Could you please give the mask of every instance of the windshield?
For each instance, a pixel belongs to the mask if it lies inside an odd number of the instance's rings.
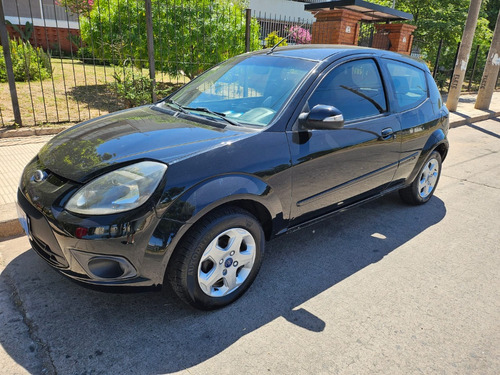
[[[233,123],[247,124],[264,127],[270,123],[291,94],[311,69],[315,66],[315,62],[304,60],[280,57],[259,55],[243,58],[235,58],[213,68],[181,89],[166,101],[161,103],[162,106],[175,104],[172,108],[176,108],[193,113],[210,117],[218,115]]]

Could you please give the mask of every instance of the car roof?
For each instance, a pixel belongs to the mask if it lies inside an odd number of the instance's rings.
[[[254,52],[254,54],[286,57],[304,59],[320,62],[343,56],[356,55],[363,53],[389,58],[406,62],[426,70],[427,68],[424,62],[411,56],[401,54],[389,51],[372,48],[346,45],[307,44],[309,45],[299,45],[278,47],[270,53],[272,49],[267,49]]]
[[[289,57],[302,58],[318,61],[325,60],[334,55],[351,50],[368,50],[368,48],[354,46],[338,45],[331,45],[312,44],[308,45],[301,45],[278,47],[272,52],[272,55]],[[267,49],[259,52],[267,55],[273,49]]]

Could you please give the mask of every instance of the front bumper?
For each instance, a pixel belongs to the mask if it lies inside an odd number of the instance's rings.
[[[98,222],[87,219],[80,219],[55,209],[44,207],[35,207],[22,192],[18,189],[18,206],[25,215],[25,227],[32,248],[39,255],[51,266],[72,279],[91,285],[116,287],[120,286],[135,287],[160,286],[163,282],[165,267],[164,260],[166,246],[151,246],[150,240],[156,227],[160,221],[156,216],[153,208],[133,219],[129,217],[126,222],[122,219],[110,218],[109,224],[101,217]],[[81,239],[74,236],[78,228],[85,228],[87,233]],[[96,228],[119,228],[106,231],[100,229],[98,235]]]

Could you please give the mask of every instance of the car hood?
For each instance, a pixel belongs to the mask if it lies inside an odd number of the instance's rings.
[[[79,124],[61,133],[46,144],[41,150],[38,155],[40,161],[45,168],[62,177],[82,183],[110,169],[114,168],[116,164],[126,163],[135,160],[156,160],[166,163],[172,163],[191,155],[200,153],[218,147],[223,147],[230,138],[232,143],[238,139],[250,136],[255,133],[247,130],[239,130],[220,128],[176,117],[160,111],[148,106],[144,106],[111,114]]]

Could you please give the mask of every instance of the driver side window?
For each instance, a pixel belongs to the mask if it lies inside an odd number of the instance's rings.
[[[376,63],[370,59],[363,59],[345,63],[333,69],[322,81],[308,100],[309,109],[318,104],[329,105],[334,106],[342,112],[345,121],[374,116],[386,112],[387,108],[384,89]]]

